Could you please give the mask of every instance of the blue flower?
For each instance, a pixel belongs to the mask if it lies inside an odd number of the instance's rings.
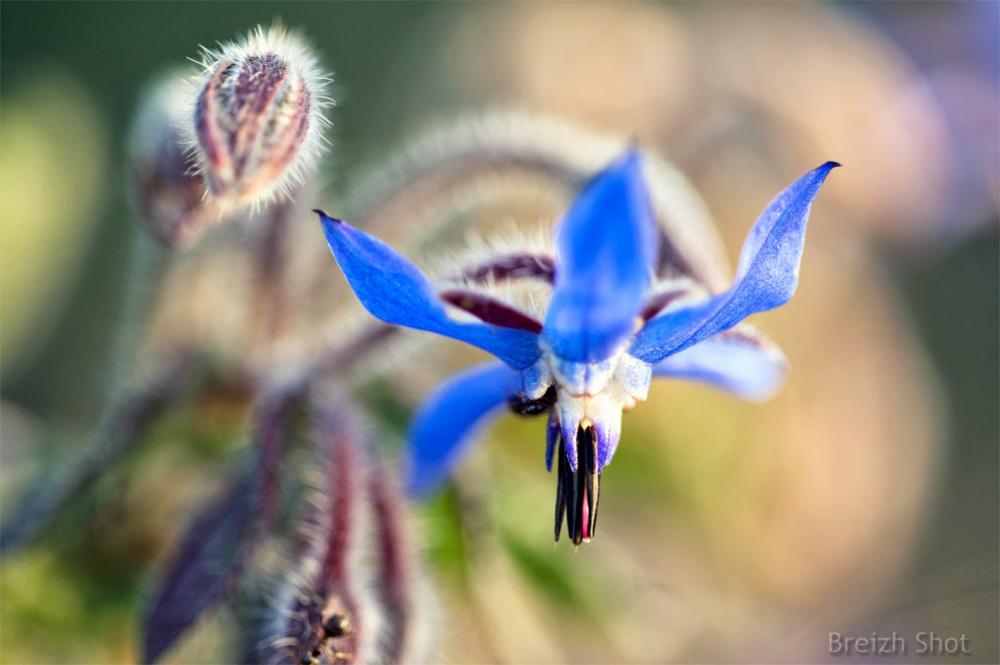
[[[557,458],[556,539],[560,536],[564,517],[573,543],[589,540],[595,532],[601,472],[612,459],[620,438],[622,412],[645,400],[652,377],[675,377],[705,382],[747,399],[765,399],[779,387],[786,366],[781,352],[741,322],[745,317],[783,305],[795,292],[810,204],[836,162],[828,162],[799,178],[773,200],[753,226],[741,251],[735,280],[726,292],[713,294],[657,277],[659,235],[643,176],[640,154],[633,148],[586,184],[556,229],[554,256],[504,255],[465,274],[465,282],[474,286],[477,279],[535,279],[551,283],[551,296],[542,321],[476,288],[438,290],[415,265],[375,238],[318,210],[331,250],[358,298],[371,314],[388,323],[432,332],[477,346],[500,359],[456,374],[429,397],[416,413],[409,436],[408,488],[417,495],[426,493],[446,478],[474,439],[475,426],[505,405],[521,415],[548,414],[546,465],[550,469]],[[449,315],[449,305],[475,315],[478,321],[460,321]]]

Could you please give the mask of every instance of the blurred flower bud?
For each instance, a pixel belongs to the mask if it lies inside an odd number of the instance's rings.
[[[334,399],[323,397],[324,406],[311,412],[315,427],[310,462],[312,470],[311,489],[295,519],[296,532],[288,548],[288,556],[262,583],[271,589],[266,607],[246,613],[240,662],[323,664],[370,663],[432,663],[436,640],[435,601],[415,555],[412,524],[401,494],[353,415],[337,406]]]
[[[140,107],[131,131],[128,145],[133,192],[139,213],[153,234],[165,243],[172,245],[185,242],[205,225],[222,219],[222,211],[216,203],[206,200],[206,190],[202,176],[193,169],[183,127],[189,120],[190,99],[188,79],[184,72],[175,71],[162,78],[147,94]]]
[[[328,101],[322,94],[328,78],[322,74],[312,50],[296,36],[279,27],[258,28],[243,39],[204,53],[204,71],[199,77],[193,113],[193,137],[201,173],[212,197],[221,200],[228,207],[240,207],[266,200],[278,192],[287,194],[294,183],[301,182],[304,174],[315,166],[323,140],[321,131],[326,121],[322,112]]]

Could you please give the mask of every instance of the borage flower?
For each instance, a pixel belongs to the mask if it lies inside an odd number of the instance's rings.
[[[735,327],[747,316],[785,304],[795,291],[810,205],[835,162],[828,162],[801,177],[770,203],[751,230],[741,251],[735,280],[725,292],[712,295],[686,280],[657,279],[659,235],[642,172],[640,153],[631,149],[586,185],[556,229],[554,255],[504,254],[466,271],[459,280],[439,290],[417,267],[378,239],[318,211],[332,252],[359,300],[371,314],[388,323],[433,332],[484,349],[501,360],[469,369],[448,380],[419,409],[410,430],[408,484],[412,494],[425,494],[447,476],[468,447],[475,427],[505,404],[523,416],[548,413],[546,465],[550,471],[557,456],[556,541],[565,519],[571,540],[577,544],[594,536],[602,472],[614,455],[620,437],[622,412],[645,400],[654,375],[702,381],[749,399],[765,399],[777,389],[785,370],[783,354],[746,325]],[[544,322],[493,295],[484,287],[501,280],[541,280],[552,285]],[[473,314],[479,321],[459,321],[449,315],[449,305]]]

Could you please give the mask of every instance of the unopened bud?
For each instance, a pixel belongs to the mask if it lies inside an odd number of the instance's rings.
[[[259,28],[240,41],[224,45],[217,51],[205,51],[204,70],[199,81],[193,113],[193,128],[200,169],[211,196],[235,207],[258,203],[280,192],[287,194],[294,183],[315,166],[322,144],[323,110],[328,101],[322,94],[328,79],[322,75],[312,50],[299,38],[280,27]]]
[[[351,414],[335,404],[334,399],[324,395],[322,409],[312,412],[315,427],[314,446],[309,463],[314,472],[313,491],[296,518],[298,535],[291,544],[289,560],[275,568],[269,580],[273,585],[271,605],[262,612],[251,612],[258,620],[244,622],[242,662],[321,664],[434,662],[435,600],[424,579],[409,534],[413,529],[402,497],[383,465],[373,459],[378,451],[365,437]]]
[[[186,242],[207,224],[222,220],[222,211],[216,203],[206,200],[206,189],[202,176],[194,169],[184,127],[190,120],[190,92],[188,78],[184,73],[175,72],[166,76],[150,90],[142,102],[131,131],[128,145],[132,186],[138,212],[152,233],[168,245]]]

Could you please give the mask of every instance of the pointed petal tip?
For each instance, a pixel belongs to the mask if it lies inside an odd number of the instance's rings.
[[[621,180],[629,182],[636,181],[642,183],[642,154],[637,139],[632,139],[623,150],[592,177],[591,184],[601,181]]]
[[[828,160],[815,169],[814,168],[814,173],[819,173],[824,179],[834,168],[838,168],[843,165],[838,161]]]
[[[525,329],[501,327],[489,324],[452,320],[433,285],[419,268],[381,240],[343,221],[326,216],[322,211],[318,211],[330,250],[357,298],[369,313],[386,323],[422,330],[459,340],[487,351],[517,369],[526,369],[539,358],[538,335]]]
[[[824,162],[810,172],[819,176],[819,182],[822,183],[830,173],[829,172],[844,165],[839,162],[836,162],[831,159],[831,160]]]
[[[833,169],[841,167],[842,163],[832,160],[828,160],[804,175],[796,182],[802,182],[806,180],[811,180],[817,191],[823,184]],[[816,196],[814,191],[813,196]]]
[[[630,177],[641,177],[641,172],[642,154],[637,139],[632,139],[623,153],[609,166],[608,171],[618,171],[626,174]]]
[[[326,229],[337,225],[342,225],[345,223],[341,220],[330,216],[323,209],[316,208],[311,211],[318,215],[321,222]]]
[[[620,426],[616,427],[603,425],[601,426],[595,426],[595,430],[597,447],[597,472],[601,472],[609,464],[617,449],[621,435]]]
[[[699,303],[662,314],[651,319],[640,331],[630,347],[629,353],[643,361],[652,364],[731,327],[752,314],[773,309],[786,303],[794,294],[798,284],[800,264],[804,248],[805,234],[812,203],[831,170],[842,165],[838,162],[830,160],[805,173],[776,196],[759,216],[744,242],[737,265],[737,278],[726,292]]]

